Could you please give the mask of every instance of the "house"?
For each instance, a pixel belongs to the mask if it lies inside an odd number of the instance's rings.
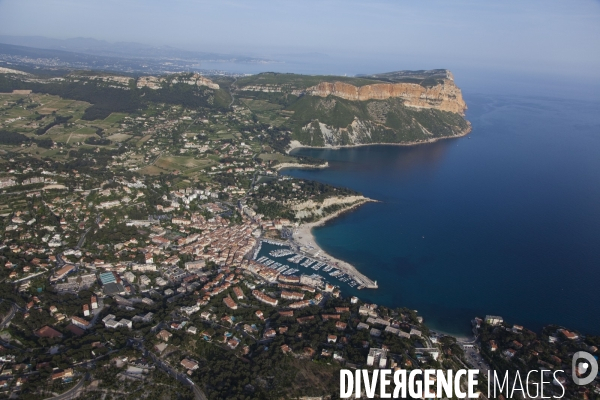
[[[103,318],[102,321],[102,322],[106,324],[107,321],[108,323],[108,321],[116,318],[116,316],[112,314],[109,314]]]
[[[255,314],[259,319],[264,320],[264,315],[262,311],[261,310],[257,310],[255,313]]]
[[[132,327],[132,321],[124,318],[119,321],[120,326],[129,328],[130,330]]]
[[[203,259],[200,260],[188,262],[185,263],[185,269],[189,271],[195,271],[203,269],[205,266],[205,260]]]
[[[391,333],[389,334],[395,335],[399,335],[400,331],[400,330],[391,326],[386,326],[386,329],[385,327],[384,332]]]
[[[507,349],[502,353],[508,358],[513,358],[516,353],[517,352],[513,349]]]
[[[374,328],[373,327],[370,331],[370,335],[376,337],[380,337],[382,332],[381,331],[381,330]]]
[[[498,349],[497,342],[496,344],[495,340],[490,340],[489,343],[490,351],[494,352],[495,351]]]
[[[255,289],[255,290],[252,291],[252,293],[256,299],[264,303],[268,304],[272,306],[276,306],[278,304],[278,300],[274,299]]]
[[[371,327],[368,324],[360,322],[357,326],[356,330],[367,330]]]
[[[280,347],[283,353],[286,354],[291,352],[293,350],[287,345],[285,344]]]
[[[337,336],[335,335],[328,335],[327,340],[328,343],[336,343],[337,341]]]
[[[233,310],[236,310],[238,307],[234,300],[229,295],[222,299],[227,307]]]
[[[211,315],[211,313],[207,311],[205,311],[200,314],[200,315],[202,319],[206,320],[210,319]]]
[[[315,350],[309,347],[305,347],[303,350],[303,355],[306,357],[312,358],[316,352]]]
[[[310,306],[310,301],[308,300],[302,300],[290,304],[289,307],[293,309],[298,309]]]
[[[97,297],[94,295],[92,295],[91,298],[91,306],[92,310],[95,309],[99,308],[98,307]]]
[[[503,323],[503,318],[499,316],[487,315],[485,318],[485,323],[490,325],[495,326],[499,325]]]
[[[265,332],[263,336],[265,337],[263,338],[272,338],[276,336],[276,331],[274,329],[270,329],[266,331]]]
[[[183,367],[189,370],[193,371],[197,369],[198,369],[198,364],[196,361],[185,358],[180,363]]]
[[[157,334],[157,338],[166,342],[173,336],[171,333],[163,329]]]
[[[76,316],[72,316],[71,319],[71,321],[74,325],[83,329],[88,329],[90,325],[89,322],[82,318]]]
[[[84,304],[82,308],[83,308],[83,315],[86,317],[90,315],[89,305],[88,304]]]
[[[243,291],[238,287],[233,287],[233,290],[236,297],[239,300],[243,299],[244,297]]]
[[[59,338],[63,336],[61,333],[54,329],[48,326],[45,326],[34,332],[37,336],[41,337],[50,338]]]
[[[568,330],[564,329],[560,329],[559,331],[566,339],[571,340],[575,340],[579,338],[579,335]]]
[[[415,353],[418,354],[425,354],[431,357],[432,359],[437,361],[439,357],[439,349],[437,348],[415,348]]]
[[[105,322],[105,327],[111,329],[116,329],[120,327],[121,326],[119,322],[114,319],[112,319]]]
[[[385,368],[387,364],[387,358],[388,350],[386,349],[370,348],[369,353],[367,357],[367,366],[377,366],[380,368]]]
[[[73,377],[73,369],[71,368],[69,368],[62,371],[56,372],[51,375],[51,379],[53,380],[69,378]]]
[[[76,269],[75,265],[71,264],[66,264],[65,266],[54,273],[50,280],[54,282],[55,282],[63,278],[68,274],[74,270]]]
[[[344,330],[347,328],[347,323],[341,321],[337,321],[336,324],[336,329],[343,331]]]
[[[188,327],[187,332],[191,334],[197,334],[197,328],[193,326],[189,326],[191,327]]]
[[[419,330],[412,328],[409,333],[409,335],[414,336],[412,335],[420,337],[422,336],[422,332]]]

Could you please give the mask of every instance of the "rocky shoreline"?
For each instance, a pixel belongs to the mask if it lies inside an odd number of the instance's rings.
[[[334,146],[330,145],[320,146],[315,146],[305,145],[296,140],[292,140],[289,145],[288,149],[286,149],[286,154],[291,154],[289,153],[295,149],[302,148],[327,149],[336,150],[344,148],[351,148],[358,147],[382,145],[388,146],[412,146],[424,144],[433,143],[442,140],[463,137],[467,135],[472,131],[472,127],[469,122],[469,127],[465,130],[457,135],[451,136],[447,136],[412,142],[390,143],[366,143],[347,145],[338,145]]]
[[[324,162],[326,163],[315,165],[311,164],[291,163],[283,163],[275,165],[273,168],[278,171],[282,169],[289,168],[310,169],[323,169],[329,167],[329,166],[328,162]]]

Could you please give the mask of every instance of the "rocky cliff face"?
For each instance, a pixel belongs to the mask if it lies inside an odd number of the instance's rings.
[[[404,105],[408,107],[437,109],[443,111],[447,111],[463,115],[466,108],[466,104],[463,100],[461,90],[449,79],[445,79],[442,83],[429,87],[425,87],[418,84],[408,83],[384,83],[368,85],[359,87],[349,84],[341,82],[322,82],[317,85],[307,89],[304,93],[314,96],[326,97],[330,95],[353,101],[380,100],[385,100],[391,98],[400,98],[404,100]]]

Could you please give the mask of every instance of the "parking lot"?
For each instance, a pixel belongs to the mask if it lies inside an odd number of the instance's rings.
[[[490,370],[489,366],[481,355],[478,348],[474,347],[475,348],[465,348],[464,350],[468,365],[475,369],[479,369],[483,374],[487,375],[487,371]]]

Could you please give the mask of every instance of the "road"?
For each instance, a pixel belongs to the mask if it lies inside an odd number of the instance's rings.
[[[490,367],[480,353],[478,348],[468,348],[463,350],[468,364],[470,364],[472,368],[478,369],[482,372],[485,376],[491,368]]]
[[[13,283],[17,283],[28,280],[32,278],[43,274],[47,272],[45,271],[41,271],[43,272],[36,273],[14,281]]]
[[[144,348],[141,341],[137,340],[131,340],[131,342],[135,348],[141,351],[145,356],[149,356],[159,368],[176,379],[181,383],[189,387],[193,390],[194,394],[196,400],[207,400],[206,396],[200,388],[190,379],[185,375],[187,374],[180,373],[166,361],[162,359],[156,355],[152,352]]]
[[[230,86],[230,88],[229,92],[231,96],[232,99],[229,105],[228,104],[228,108],[231,108],[235,100],[234,94],[233,93],[235,89],[235,86],[234,86],[237,81],[237,76]]]
[[[91,229],[93,227],[89,227],[82,235],[79,240],[75,248],[76,250],[80,249],[83,244],[85,240],[85,238],[87,234]]]
[[[75,386],[64,393],[54,397],[49,398],[46,400],[68,400],[77,398],[80,394],[80,392],[86,380],[89,379],[89,373],[86,373],[84,376]]]
[[[10,322],[14,317],[17,311],[18,311],[18,306],[17,308],[16,304],[12,303],[11,305],[11,309],[9,313],[0,323],[0,330],[4,329]]]

